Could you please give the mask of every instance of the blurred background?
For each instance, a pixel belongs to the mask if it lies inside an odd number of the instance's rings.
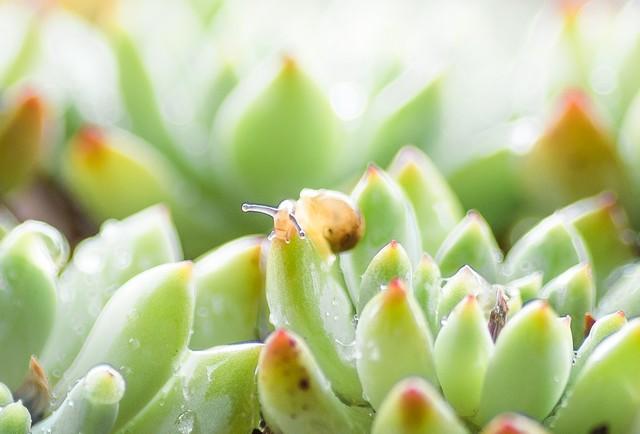
[[[615,193],[637,228],[640,221],[638,198],[640,165],[640,1],[599,1],[273,0],[0,0],[0,196],[4,207],[0,218],[41,218],[61,228],[74,241],[96,231],[97,224],[110,218],[121,218],[159,201],[168,205],[190,257],[240,234],[268,229],[268,220],[239,213],[243,201],[273,204],[296,197],[302,187],[350,189],[370,161],[386,167],[400,147],[411,143],[424,151],[448,179],[466,209],[476,208],[485,216],[506,246],[540,217],[572,201],[607,190]]]

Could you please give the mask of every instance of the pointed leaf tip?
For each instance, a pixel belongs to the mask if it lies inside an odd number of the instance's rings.
[[[388,302],[400,302],[406,299],[407,293],[407,287],[405,281],[401,278],[394,278],[390,281],[385,293],[385,300]]]

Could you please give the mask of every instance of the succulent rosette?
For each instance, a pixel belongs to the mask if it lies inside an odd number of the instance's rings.
[[[78,244],[71,258],[65,237],[49,225],[3,218],[0,246],[1,343],[6,350],[0,364],[0,433],[227,433],[254,432],[291,433],[525,433],[632,432],[640,416],[636,368],[640,362],[639,323],[634,318],[640,311],[635,258],[621,210],[610,195],[586,199],[561,209],[532,227],[504,255],[487,224],[477,211],[462,215],[461,207],[442,176],[417,148],[403,148],[388,172],[370,165],[350,196],[330,190],[303,190],[297,200],[285,200],[277,207],[245,204],[244,210],[266,213],[274,219],[271,236],[249,236],[228,242],[192,262],[184,261],[176,232],[166,207],[154,206],[122,220],[108,220],[97,235]]]

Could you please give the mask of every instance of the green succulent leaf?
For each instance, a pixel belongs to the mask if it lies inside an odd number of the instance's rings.
[[[235,88],[220,108],[213,128],[211,148],[219,180],[234,189],[239,194],[250,195],[253,200],[264,203],[275,203],[285,197],[295,197],[302,187],[314,187],[334,181],[337,175],[337,167],[342,157],[342,127],[324,94],[292,58],[284,58],[275,74],[259,76],[255,81],[252,77]]]
[[[453,310],[458,303],[464,299],[467,295],[474,295],[483,299],[483,305],[488,304],[484,302],[490,291],[490,285],[477,273],[471,267],[465,266],[450,278],[443,281],[443,284],[438,302],[437,313],[437,325],[439,329],[442,323]]]
[[[260,356],[258,374],[258,390],[264,418],[273,433],[324,434],[342,433],[349,434],[366,434],[369,430],[371,415],[365,408],[351,408],[342,403],[334,394],[328,379],[324,375],[310,350],[302,339],[293,333],[279,329],[268,338]]]
[[[0,241],[0,347],[5,349],[0,360],[0,377],[6,385],[15,390],[22,382],[27,372],[29,360],[32,354],[39,354],[45,344],[54,321],[56,306],[56,276],[61,266],[66,262],[68,254],[68,244],[59,232],[44,223],[29,221],[16,227]]]
[[[73,259],[66,268],[58,280],[58,303],[54,325],[46,345],[40,356],[40,361],[48,373],[50,384],[55,386],[80,350],[92,327],[104,306],[120,286],[138,274],[157,265],[181,260],[182,255],[175,231],[165,208],[157,206],[145,210],[121,221],[108,221],[103,225],[99,234],[82,242],[76,249]]]
[[[288,243],[276,237],[272,241],[268,252],[266,278],[266,295],[271,315],[271,321],[275,327],[286,328],[301,336],[309,346],[317,362],[330,381],[335,392],[343,399],[349,402],[362,402],[362,392],[355,366],[355,350],[354,345],[355,335],[354,318],[355,312],[348,295],[337,276],[335,258],[322,257],[311,240],[299,238],[296,234]]]
[[[561,98],[560,107],[550,125],[525,157],[521,173],[532,200],[539,211],[546,213],[573,201],[608,190],[619,191],[626,197],[628,184],[622,161],[617,153],[613,142],[596,117],[586,95],[578,91],[570,91]]]
[[[576,378],[573,388],[567,392],[566,402],[560,408],[551,424],[552,429],[558,433],[591,432],[595,430],[604,430],[612,434],[621,434],[629,432],[637,416],[640,403],[640,379],[637,374],[637,367],[640,362],[640,320],[636,319],[625,325],[622,329],[603,341],[593,352]]]
[[[585,325],[583,320],[586,314],[593,311],[595,300],[595,285],[592,272],[591,265],[587,263],[583,263],[572,267],[546,284],[541,290],[539,294],[539,298],[548,300],[553,309],[560,315],[569,315],[571,318],[571,329],[574,348],[578,348],[582,342],[585,336]]]
[[[436,339],[434,353],[436,367],[439,381],[445,397],[449,403],[456,411],[458,415],[469,418],[475,415],[479,409],[484,379],[494,346],[483,311],[475,295],[468,295],[461,301],[451,313],[442,327]]]
[[[193,319],[194,297],[191,281],[192,263],[183,262],[158,266],[144,272],[125,283],[111,298],[96,321],[80,352],[53,390],[56,397],[64,396],[87,371],[97,364],[106,363],[116,368],[123,376],[127,385],[115,426],[116,430],[142,409],[144,403],[151,399],[173,374],[178,362],[186,349]]]
[[[441,115],[443,75],[439,74],[433,77],[417,91],[408,81],[407,77],[402,76],[387,85],[376,98],[372,105],[371,124],[376,125],[369,147],[369,158],[378,164],[385,166],[389,163],[398,149],[403,146],[412,144],[426,151],[432,147],[437,137],[437,126]]]
[[[543,277],[542,272],[534,272],[530,274],[512,281],[506,284],[507,292],[509,293],[513,293],[517,292],[520,296],[521,300],[523,304],[537,298],[542,287]]]
[[[512,248],[508,253],[505,259],[503,271],[507,278],[512,279],[522,277],[536,271],[543,272],[543,283],[546,283],[572,266],[585,262],[590,262],[590,258],[584,242],[575,229],[571,226],[558,214],[554,214],[544,219],[523,236]]]
[[[229,62],[224,62],[216,73],[208,88],[199,112],[200,121],[207,131],[211,129],[218,111],[226,98],[238,83],[239,79],[237,72],[233,64]]]
[[[568,387],[571,387],[591,355],[606,338],[620,330],[627,322],[623,313],[619,311],[602,317],[595,321],[585,339],[577,351],[575,356]]]
[[[478,213],[471,210],[449,234],[440,247],[436,256],[442,275],[446,277],[451,276],[464,266],[467,265],[476,270],[489,281],[493,282],[497,281],[499,264],[502,259],[502,253],[496,241],[490,228],[486,222]]]
[[[469,432],[448,405],[439,395],[433,386],[421,378],[409,378],[397,384],[386,397],[377,414],[373,425],[372,434],[465,434]]]
[[[403,192],[393,180],[381,170],[374,166],[370,166],[352,193],[352,198],[362,215],[365,226],[363,237],[354,248],[342,254],[340,260],[348,288],[359,288],[362,276],[374,256],[391,240],[395,240],[405,249],[412,264],[417,263],[422,252],[419,231],[417,227],[415,213]]]
[[[522,209],[524,196],[522,182],[519,178],[518,169],[522,156],[508,148],[503,148],[486,154],[475,156],[453,171],[448,178],[451,187],[463,205],[465,209],[475,209],[485,217],[496,233],[504,233],[515,220],[514,215],[515,210]]]
[[[433,346],[431,334],[421,310],[413,296],[412,292],[401,279],[396,278],[389,282],[388,287],[371,299],[360,316],[356,332],[357,367],[365,398],[376,410],[395,383],[405,378],[416,376],[423,378],[437,386],[437,381],[433,357]]]
[[[121,375],[111,367],[104,365],[100,365],[90,370],[84,378],[75,385],[63,402],[51,415],[34,427],[32,434],[61,434],[81,432],[96,434],[109,434],[117,418],[119,404],[125,392],[125,383]]]
[[[193,331],[189,346],[193,349],[204,349],[219,345],[259,339],[258,322],[261,310],[264,306],[265,290],[265,276],[260,264],[261,256],[261,246],[264,241],[263,237],[249,236],[232,241],[219,247],[196,262],[194,270],[196,297],[196,304]]]
[[[412,278],[412,269],[411,262],[406,252],[402,246],[395,241],[392,241],[376,254],[363,274],[360,289],[357,295],[357,312],[360,313],[371,299],[382,290],[394,278],[401,278],[406,282],[411,282]]]
[[[221,346],[202,351],[190,351],[181,362],[180,367],[164,386],[144,408],[144,409],[120,430],[119,434],[149,433],[160,434],[189,433],[194,434],[224,434],[249,433],[258,426],[260,419],[255,372],[262,344],[239,344],[232,346]]]
[[[424,254],[416,267],[414,272],[413,287],[416,300],[424,313],[433,336],[435,336],[439,327],[437,324],[437,310],[440,294],[441,275],[437,263],[428,254]]]
[[[427,253],[434,255],[448,234],[456,225],[463,216],[462,207],[444,178],[435,166],[423,152],[413,147],[404,147],[398,152],[389,169],[390,174],[402,188],[415,209],[418,224],[422,238],[422,247]]]
[[[640,316],[640,264],[634,263],[622,267],[614,272],[611,283],[599,303],[596,312],[598,317],[619,311],[622,311],[629,318]]]
[[[480,410],[474,421],[484,424],[500,413],[511,411],[525,414],[540,421],[549,414],[559,400],[568,381],[573,357],[571,334],[568,322],[558,318],[546,302],[536,301],[528,304],[508,322],[498,337],[487,371],[483,387]]]
[[[596,280],[596,300],[600,300],[604,294],[606,287],[605,282],[613,270],[631,261],[635,256],[630,238],[631,232],[624,212],[618,205],[614,196],[608,192],[597,196],[582,200],[566,207],[560,211],[581,236],[590,255]]]
[[[31,417],[28,410],[19,402],[9,404],[1,409],[0,410],[0,432],[3,434],[27,434],[31,433]]]
[[[131,121],[133,131],[169,158],[175,158],[176,147],[169,132],[159,106],[153,86],[140,53],[132,37],[125,31],[121,29],[113,29],[109,35],[117,63],[120,89],[124,104]]]

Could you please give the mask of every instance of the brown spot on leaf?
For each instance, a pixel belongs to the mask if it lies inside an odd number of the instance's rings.
[[[310,383],[308,378],[302,378],[299,382],[298,384],[300,389],[303,390],[308,390],[310,387]]]

